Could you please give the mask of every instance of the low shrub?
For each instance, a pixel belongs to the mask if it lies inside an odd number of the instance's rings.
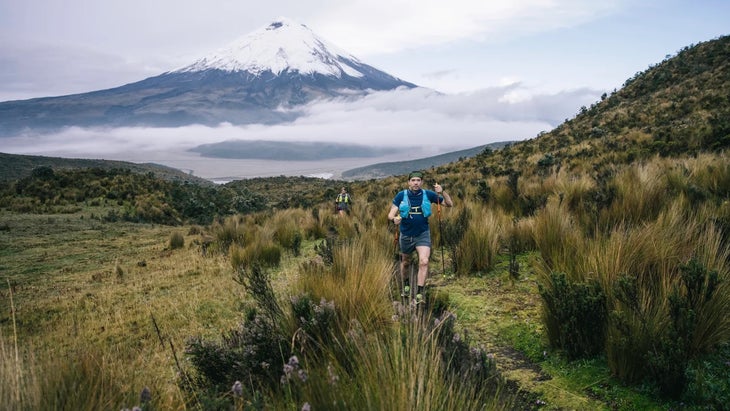
[[[597,281],[579,282],[570,282],[565,273],[550,273],[548,284],[539,284],[539,291],[543,301],[543,313],[546,329],[551,346],[564,350],[570,359],[589,358],[603,352],[605,345],[605,337],[608,317],[606,303],[606,295]]]
[[[245,319],[238,328],[224,333],[220,341],[208,341],[198,337],[191,337],[186,342],[186,353],[189,357],[195,372],[188,377],[194,388],[221,393],[227,392],[235,381],[246,381],[245,386],[251,389],[250,395],[261,389],[275,389],[279,381],[279,372],[282,359],[290,356],[290,344],[283,327],[284,314],[272,289],[268,273],[259,266],[255,265],[249,269],[238,268],[236,281],[244,287],[249,295],[254,299],[254,303],[246,312]]]

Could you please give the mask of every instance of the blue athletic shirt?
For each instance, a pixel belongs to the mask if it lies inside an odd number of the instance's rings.
[[[428,230],[429,229],[428,218],[424,217],[421,208],[424,192],[431,203],[443,203],[443,199],[434,191],[420,189],[415,192],[407,189],[411,211],[408,217],[402,219],[400,226],[400,231],[402,235],[409,236],[416,236]],[[404,191],[399,191],[392,203],[398,208],[402,200]]]

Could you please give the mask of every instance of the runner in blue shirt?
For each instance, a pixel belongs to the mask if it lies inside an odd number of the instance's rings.
[[[451,198],[437,182],[434,186],[434,191],[422,189],[423,179],[423,172],[415,171],[408,175],[408,190],[400,191],[394,198],[387,218],[399,226],[400,234],[399,244],[401,253],[400,272],[404,285],[403,296],[410,296],[409,280],[407,273],[410,256],[415,250],[418,255],[418,266],[416,304],[423,302],[423,291],[428,273],[428,267],[431,251],[431,241],[428,220],[431,203],[442,204],[448,207],[454,206]],[[424,205],[424,199],[429,203]],[[403,200],[407,194],[407,201]]]

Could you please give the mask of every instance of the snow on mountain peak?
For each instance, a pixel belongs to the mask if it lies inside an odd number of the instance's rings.
[[[360,77],[364,75],[351,63],[362,64],[358,59],[319,37],[307,27],[284,17],[280,17],[267,26],[253,32],[214,52],[192,64],[175,71],[180,72],[191,72],[215,69],[232,72],[239,71],[247,71],[255,75],[268,71],[278,75],[285,70],[297,71],[301,74],[313,74],[317,73],[330,76],[341,77],[343,73],[353,77]]]

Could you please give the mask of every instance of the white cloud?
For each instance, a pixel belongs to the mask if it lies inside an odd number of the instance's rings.
[[[447,2],[440,0],[421,0],[416,5],[410,0],[373,1],[369,0],[351,0],[325,10],[314,16],[310,27],[354,54],[366,56],[373,54],[394,53],[404,49],[438,45],[467,39],[485,41],[512,36],[519,36],[557,28],[577,25],[617,10],[626,1],[620,0],[589,2],[578,0],[548,1],[540,0],[487,1],[481,0],[454,0]]]
[[[588,104],[596,100],[598,91],[585,90],[549,95],[539,95],[513,102],[504,97],[520,90],[518,83],[507,87],[487,89],[468,94],[450,95],[442,94],[426,89],[402,89],[390,92],[377,92],[357,101],[335,100],[315,103],[304,108],[304,115],[292,123],[271,126],[261,125],[235,126],[226,123],[217,127],[193,126],[170,128],[151,128],[131,127],[106,129],[73,127],[58,133],[28,135],[2,139],[3,151],[16,153],[90,157],[113,157],[119,159],[128,154],[130,162],[147,155],[143,153],[182,152],[196,145],[234,139],[284,141],[322,141],[363,144],[373,146],[422,147],[431,152],[440,152],[473,147],[491,142],[532,138],[540,132],[549,130],[577,112],[576,101],[584,100]]]

